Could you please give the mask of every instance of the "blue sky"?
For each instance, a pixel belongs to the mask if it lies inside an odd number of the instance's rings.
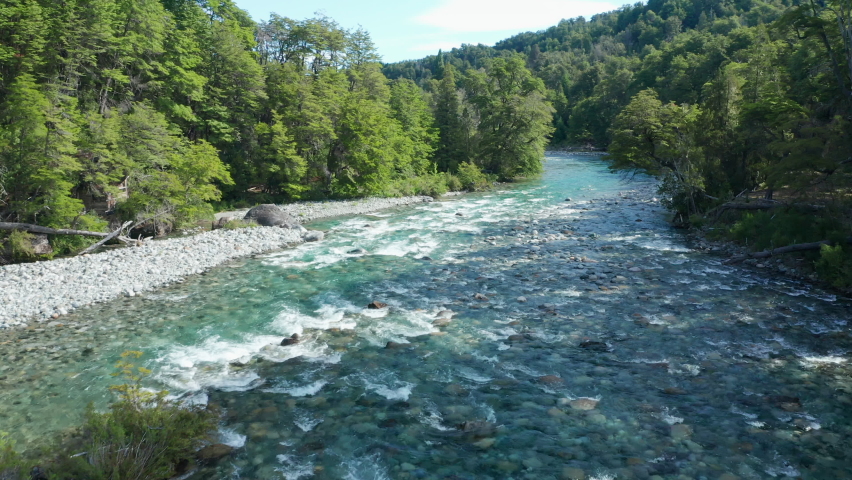
[[[596,13],[613,10],[619,6],[610,0],[526,0],[509,2],[497,0],[440,0],[425,2],[398,0],[310,0],[298,2],[277,2],[261,0],[235,0],[238,6],[247,10],[256,21],[268,19],[271,12],[295,19],[310,18],[318,11],[332,18],[347,30],[360,26],[369,31],[385,63],[422,57],[459,46],[463,43],[492,45],[498,41],[519,32],[540,30],[556,24],[562,19],[583,16],[587,18]]]

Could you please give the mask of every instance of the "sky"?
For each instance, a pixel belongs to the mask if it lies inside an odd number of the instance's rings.
[[[295,19],[311,18],[316,13],[326,14],[347,30],[362,27],[369,32],[384,62],[393,62],[436,54],[439,49],[447,51],[464,43],[489,45],[520,32],[541,30],[557,24],[560,20],[580,16],[588,18],[595,14],[616,9],[623,1],[617,5],[608,0],[436,0],[427,2],[404,0],[304,0],[299,2],[256,0],[235,0],[236,4],[249,12],[255,21],[266,20],[272,12]]]

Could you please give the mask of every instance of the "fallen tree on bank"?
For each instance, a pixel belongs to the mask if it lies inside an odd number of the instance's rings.
[[[816,242],[796,244],[780,247],[776,249],[766,250],[760,252],[756,252],[735,256],[725,261],[724,264],[735,264],[751,258],[757,259],[773,257],[773,256],[796,252],[817,250],[821,249],[823,245],[833,246],[838,243],[843,243],[826,240]],[[852,237],[848,237],[845,241],[845,243],[852,245]]]
[[[70,229],[56,229],[33,224],[6,222],[0,222],[0,230],[23,231],[34,233],[52,235],[69,235],[93,237],[101,237],[101,240],[81,251],[78,255],[90,253],[114,238],[117,238],[124,243],[134,242],[133,239],[120,235],[122,231],[131,225],[133,221],[127,221],[117,229],[111,232],[99,232]]]

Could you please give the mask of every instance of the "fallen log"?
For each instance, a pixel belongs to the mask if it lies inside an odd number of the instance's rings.
[[[87,254],[95,250],[104,244],[120,234],[124,229],[133,223],[132,221],[128,221],[123,224],[117,229],[109,234],[101,240],[85,249],[77,255],[82,255]]]
[[[55,235],[72,235],[96,237],[106,237],[112,234],[111,233],[66,229],[55,229],[32,224],[18,223],[0,222],[0,230],[21,230],[33,233],[37,233]]]
[[[827,240],[817,242],[796,244],[769,250],[765,250],[761,252],[756,252],[735,256],[722,263],[727,264],[736,264],[750,258],[766,258],[778,255],[796,252],[814,250],[818,250],[824,245],[834,245],[838,242],[834,242]],[[846,243],[852,245],[852,237],[846,238]]]

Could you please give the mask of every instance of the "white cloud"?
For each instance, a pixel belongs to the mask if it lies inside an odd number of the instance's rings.
[[[559,20],[581,16],[588,18],[594,14],[617,9],[617,6],[606,1],[582,0],[527,0],[523,1],[491,0],[446,0],[440,5],[415,18],[418,23],[456,32],[481,32],[511,30],[538,30],[557,24]]]

